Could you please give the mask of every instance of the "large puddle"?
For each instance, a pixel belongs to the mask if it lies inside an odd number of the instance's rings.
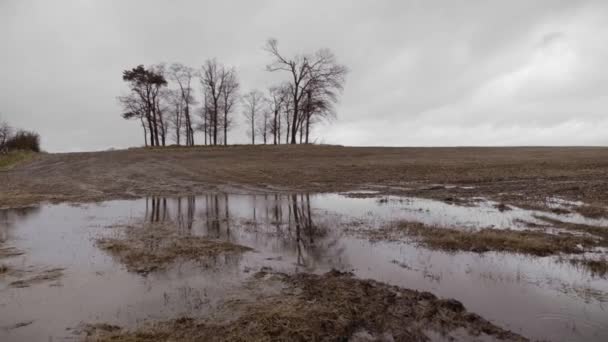
[[[24,253],[0,261],[12,267],[34,273],[53,268],[63,268],[63,276],[56,280],[16,288],[0,276],[0,341],[60,340],[74,338],[72,330],[82,322],[93,323],[99,322],[135,326],[144,320],[203,315],[223,300],[241,291],[242,282],[263,266],[285,272],[324,272],[334,268],[354,272],[357,277],[370,278],[408,288],[429,291],[441,297],[454,298],[462,302],[467,308],[498,325],[530,338],[557,341],[586,340],[607,341],[608,334],[608,281],[568,263],[558,262],[557,257],[535,257],[504,253],[445,253],[402,242],[371,242],[366,239],[344,233],[342,229],[356,223],[376,227],[391,221],[406,219],[435,225],[465,227],[523,228],[527,222],[536,223],[540,214],[565,221],[608,226],[608,221],[586,219],[577,215],[562,215],[518,209],[500,210],[494,203],[482,202],[475,206],[459,206],[437,201],[407,198],[359,198],[349,195],[273,195],[212,194],[203,196],[180,198],[152,198],[129,201],[115,201],[77,206],[63,204],[0,212],[0,240]],[[128,272],[123,265],[95,245],[96,238],[115,234],[112,225],[143,220],[155,222],[170,221],[183,233],[225,240],[253,248],[255,252],[214,258],[203,266],[185,261],[165,271],[142,275]]]

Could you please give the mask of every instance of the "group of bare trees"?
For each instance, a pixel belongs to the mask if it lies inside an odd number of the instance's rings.
[[[235,68],[224,66],[213,59],[207,60],[202,68],[200,76],[200,81],[203,92],[203,104],[201,112],[201,118],[203,123],[200,129],[204,132],[205,138],[206,145],[209,138],[209,144],[218,145],[218,135],[220,136],[219,143],[227,144],[228,129],[233,125],[232,115],[239,97],[239,84]]]
[[[123,118],[140,120],[144,135],[145,146],[165,146],[170,138],[176,144],[190,146],[195,144],[195,130],[203,131],[205,144],[217,145],[222,143],[227,144],[228,131],[232,121],[232,115],[238,100],[238,91],[239,85],[235,69],[223,66],[215,60],[208,60],[200,71],[176,62],[168,66],[162,64],[145,67],[141,65],[123,72],[123,80],[130,85],[130,93],[118,98],[123,107]],[[198,102],[195,95],[196,90],[195,86],[196,78],[200,81],[203,99],[201,107],[197,108]],[[194,113],[200,113],[200,123],[196,123]]]
[[[146,146],[165,146],[169,138],[176,144],[194,145],[195,130],[203,133],[205,145],[228,144],[228,132],[235,124],[234,114],[238,105],[242,105],[242,110],[252,145],[258,136],[264,144],[298,143],[309,143],[313,124],[335,117],[334,106],[344,85],[347,68],[337,62],[333,53],[327,49],[321,49],[313,54],[298,54],[289,58],[279,52],[277,40],[269,39],[264,49],[274,58],[266,69],[271,72],[283,72],[287,77],[283,83],[269,87],[265,92],[255,89],[250,91],[241,97],[239,93],[240,86],[235,68],[223,65],[215,59],[207,60],[199,70],[177,63],[167,67],[163,64],[146,67],[142,65],[123,72],[123,80],[130,85],[130,93],[118,98],[124,109],[123,118],[140,120]],[[196,99],[194,83],[197,78],[200,84],[200,102]],[[193,113],[198,113],[197,123]]]

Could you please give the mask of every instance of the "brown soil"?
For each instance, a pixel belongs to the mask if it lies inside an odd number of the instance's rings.
[[[143,223],[141,224],[128,225],[124,227],[124,233],[119,237],[105,237],[97,240],[97,245],[114,256],[132,272],[145,273],[165,268],[179,259],[186,260],[200,260],[222,254],[242,253],[252,249],[224,241],[212,240],[198,236],[180,233],[175,226],[170,223]]]
[[[378,230],[352,229],[347,231],[367,236],[372,240],[398,240],[407,237],[429,248],[454,252],[459,251],[476,252],[481,253],[491,251],[510,252],[544,256],[562,253],[577,254],[594,247],[607,246],[608,241],[591,237],[564,233],[560,234],[550,234],[539,231],[526,230],[522,231],[506,229],[504,230],[492,229],[470,230],[428,226],[421,223],[404,221],[391,224]],[[584,249],[578,248],[580,244]]]
[[[0,173],[0,207],[14,207],[45,201],[91,201],[152,195],[176,195],[197,194],[220,187],[240,187],[252,189],[324,192],[370,188],[384,192],[440,199],[454,199],[485,196],[507,204],[544,208],[546,196],[559,196],[566,199],[584,201],[590,205],[590,215],[605,215],[608,202],[608,148],[555,148],[537,147],[507,148],[390,148],[319,146],[283,146],[248,146],[142,149],[86,153],[54,154],[42,154]]]
[[[233,314],[232,319],[204,319],[182,318],[165,322],[151,323],[133,331],[106,324],[92,325],[85,329],[86,335],[83,339],[87,341],[290,341],[329,341],[366,340],[427,341],[429,332],[437,332],[447,337],[457,329],[464,330],[470,336],[488,335],[495,339],[525,341],[523,337],[495,326],[477,315],[466,311],[461,303],[452,299],[439,299],[432,294],[400,288],[369,280],[354,279],[350,274],[333,271],[323,275],[299,274],[291,276],[280,275],[287,286],[279,295],[266,296],[253,301],[240,301],[227,304],[227,308]],[[255,275],[259,278],[264,277],[264,273]]]

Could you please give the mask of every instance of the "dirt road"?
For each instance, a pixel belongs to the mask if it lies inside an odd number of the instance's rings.
[[[0,171],[0,207],[22,206],[44,201],[88,201],[156,195],[195,194],[224,187],[264,190],[294,190],[316,192],[343,191],[366,188],[382,192],[445,199],[485,196],[501,201],[522,205],[537,206],[547,197],[556,196],[570,200],[579,200],[589,204],[587,216],[605,215],[601,208],[608,203],[608,148],[577,147],[567,148],[524,147],[520,148],[380,148],[325,146],[248,146],[142,149],[84,153],[42,154],[9,170]]]

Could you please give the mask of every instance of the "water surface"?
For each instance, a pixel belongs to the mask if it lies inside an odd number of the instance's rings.
[[[41,340],[75,338],[71,331],[82,322],[93,323],[100,322],[134,326],[146,319],[168,319],[183,315],[205,315],[223,300],[242,294],[242,282],[263,266],[286,272],[324,272],[333,268],[354,272],[356,276],[374,279],[403,287],[433,292],[438,296],[459,299],[469,309],[498,325],[535,339],[608,341],[608,282],[567,263],[559,263],[556,257],[533,257],[504,253],[444,253],[401,242],[372,242],[342,231],[353,224],[379,227],[389,222],[405,219],[435,225],[465,228],[525,228],[525,222],[537,222],[536,215],[540,214],[571,222],[608,226],[606,220],[590,220],[577,215],[559,215],[515,208],[502,212],[492,202],[482,201],[476,206],[459,206],[438,201],[412,198],[353,198],[350,194],[296,195],[259,195],[218,193],[186,198],[151,198],[128,201],[114,201],[76,206],[64,204],[0,212],[0,238],[26,254],[1,261],[12,266],[34,271],[52,267],[66,268],[59,282],[37,284],[27,288],[14,288],[0,278],[0,341]],[[94,245],[97,237],[115,234],[114,224],[143,221],[173,222],[180,232],[229,241],[254,248],[255,252],[214,258],[202,265],[191,262],[179,263],[165,271],[142,275],[127,272],[123,265]],[[22,327],[14,328],[17,323],[31,323]]]

